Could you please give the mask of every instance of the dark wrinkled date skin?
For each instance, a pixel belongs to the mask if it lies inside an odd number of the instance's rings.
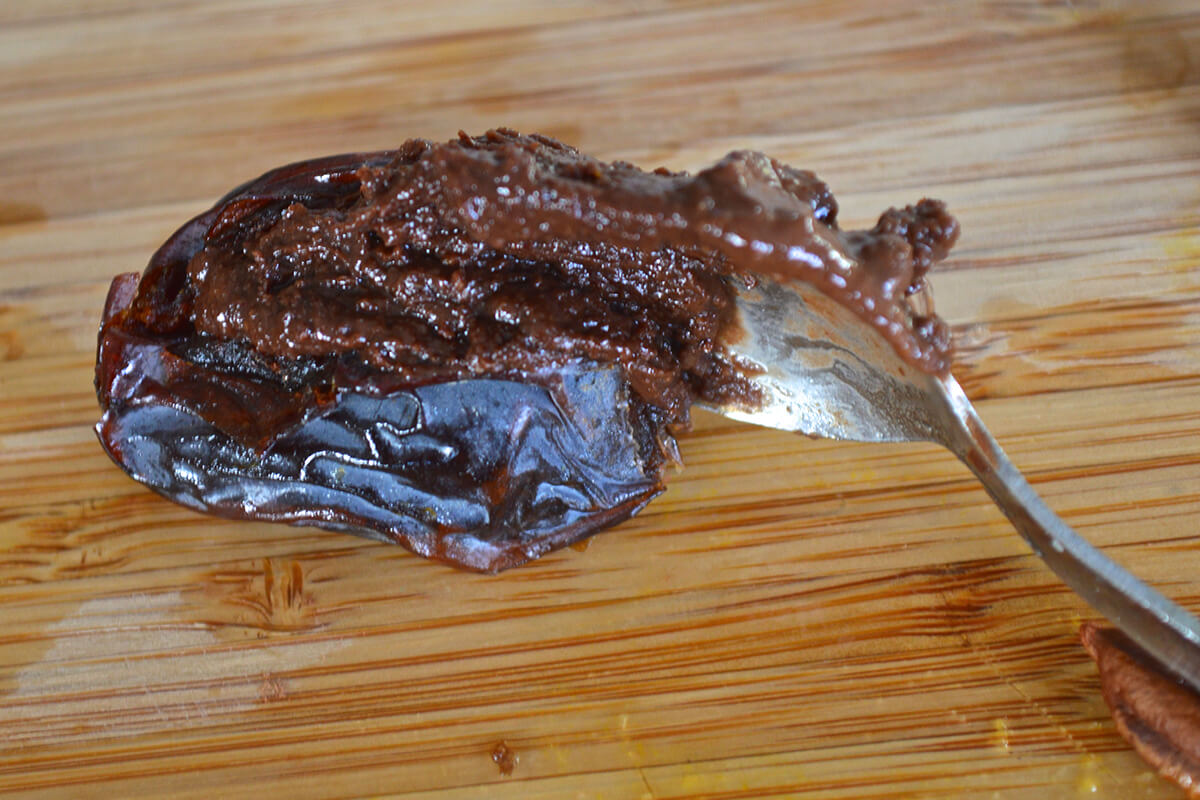
[[[358,191],[354,172],[372,156],[353,155],[287,167],[234,191],[209,212],[188,223],[158,251],[145,275],[118,275],[110,290],[99,338],[97,388],[104,412],[96,430],[108,454],[131,476],[178,503],[221,516],[320,525],[402,544],[419,554],[473,570],[495,571],[518,565],[631,516],[662,490],[661,467],[667,434],[653,413],[633,402],[619,368],[572,364],[535,383],[484,378],[451,381],[390,391],[346,359],[271,364],[237,344],[195,335],[181,309],[185,271],[190,258],[212,237],[241,236],[295,201],[316,209],[346,202]]]
[[[134,405],[106,414],[99,431],[110,453],[133,477],[180,503],[225,516],[321,525],[402,543],[421,555],[479,570],[497,570],[525,562],[631,515],[661,490],[659,481],[640,457],[616,369],[563,373],[557,400],[541,387],[510,381],[482,379],[437,384],[380,396],[346,392],[326,411],[274,440],[263,452],[247,447],[192,412],[160,403]]]

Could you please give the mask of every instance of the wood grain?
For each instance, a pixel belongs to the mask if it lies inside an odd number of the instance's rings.
[[[954,326],[959,352],[954,370],[1015,462],[1070,524],[1188,608],[1200,603],[1200,13],[1192,1],[978,0],[971,2],[464,2],[446,6],[366,0],[0,2],[0,604],[0,792],[23,796],[530,798],[1176,798],[1116,737],[1075,629],[1091,612],[1040,566],[963,467],[936,447],[856,445],[806,440],[698,414],[669,490],[631,523],[501,577],[461,574],[388,547],[321,530],[216,521],[168,503],[130,481],[105,458],[89,428],[98,416],[91,384],[97,319],[110,276],[138,268],[176,226],[238,182],[292,159],[509,125],[559,136],[601,156],[694,170],[733,148],[757,148],[820,173],[837,191],[845,221],[863,225],[884,208],[930,195],[947,199],[965,229],[954,256],[935,278],[939,308]],[[502,741],[516,759],[506,776],[491,755]]]

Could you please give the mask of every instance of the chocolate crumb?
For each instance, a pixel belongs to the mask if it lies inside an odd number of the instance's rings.
[[[515,750],[510,747],[503,739],[495,745],[490,754],[492,759],[499,769],[500,773],[506,777],[512,775],[515,767],[519,761],[519,757]]]

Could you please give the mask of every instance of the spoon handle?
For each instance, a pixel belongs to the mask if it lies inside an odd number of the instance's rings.
[[[940,442],[957,455],[980,480],[992,498],[1032,548],[1063,581],[1108,620],[1194,690],[1200,693],[1200,620],[1131,574],[1080,536],[1042,501],[985,427],[957,382],[950,376],[940,381],[945,417]]]

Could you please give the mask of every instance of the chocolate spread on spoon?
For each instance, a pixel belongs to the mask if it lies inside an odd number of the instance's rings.
[[[940,319],[916,315],[907,301],[934,262],[944,257],[957,235],[957,224],[936,201],[887,212],[872,231],[845,233],[836,228],[836,205],[828,188],[811,173],[795,170],[757,153],[734,153],[694,176],[599,162],[551,139],[497,131],[440,145],[410,141],[385,163],[357,170],[361,193],[350,207],[311,210],[298,201],[249,236],[213,235],[188,266],[193,322],[202,335],[248,342],[256,352],[273,358],[320,357],[352,352],[371,368],[400,381],[430,381],[470,375],[523,375],[577,358],[622,365],[638,396],[681,419],[694,396],[720,402],[745,391],[736,368],[720,357],[720,341],[734,309],[725,276],[763,274],[809,281],[857,312],[915,366],[940,374],[949,368],[948,335]],[[216,225],[231,227],[228,213]]]

